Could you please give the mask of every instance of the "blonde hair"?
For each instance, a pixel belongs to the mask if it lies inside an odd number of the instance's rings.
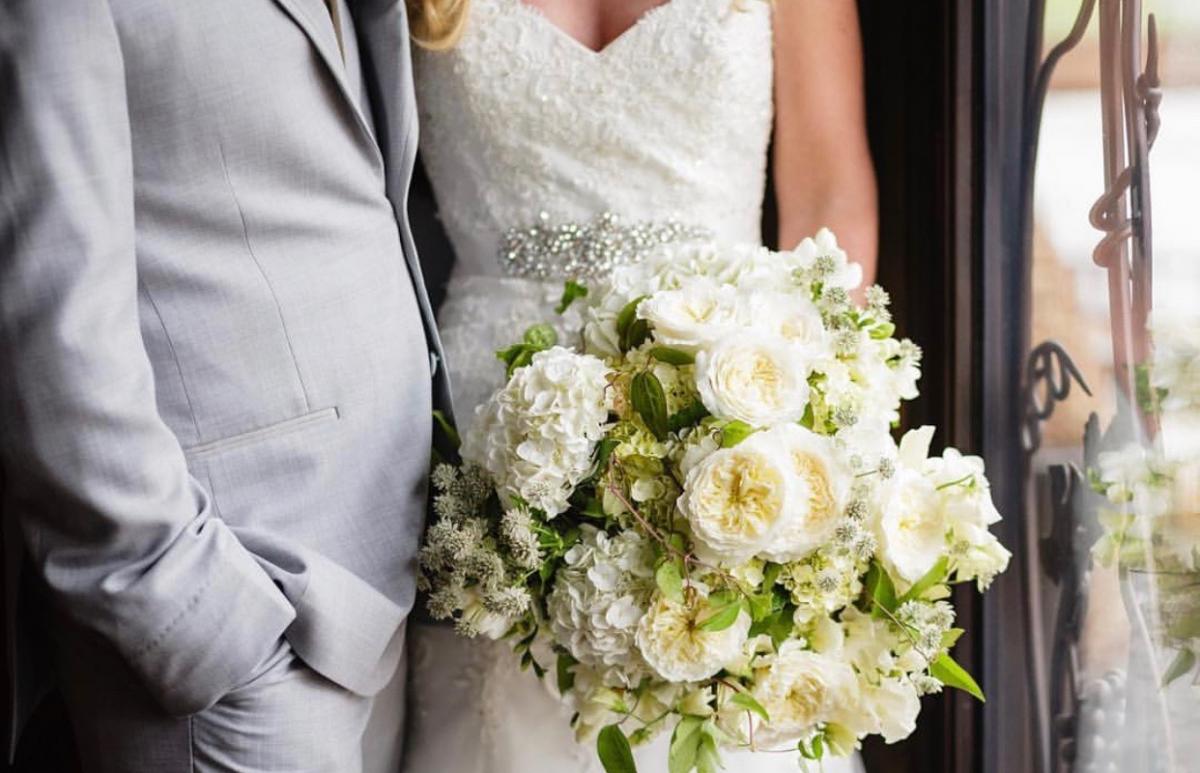
[[[466,23],[470,0],[406,0],[412,38],[418,45],[431,50],[444,50],[453,47],[461,37]]]

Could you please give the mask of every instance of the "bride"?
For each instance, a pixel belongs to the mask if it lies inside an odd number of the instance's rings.
[[[875,187],[865,136],[859,41],[855,0],[469,0],[408,0],[418,44],[415,73],[422,130],[421,150],[457,260],[440,321],[460,421],[465,424],[504,377],[493,351],[518,339],[527,326],[545,320],[567,278],[586,280],[641,256],[653,245],[702,235],[758,243],[767,164],[773,165],[781,247],[790,247],[822,226],[833,227],[849,254],[864,264],[867,282],[873,274],[876,232]],[[448,628],[415,622],[411,634],[411,711],[406,767],[408,773],[588,773],[601,770],[593,748],[574,743],[567,710],[529,673],[520,671],[507,643],[463,639]],[[795,754],[726,752],[727,769],[744,773],[797,770]],[[666,772],[669,732],[634,751],[641,773]],[[860,769],[854,760],[826,762],[827,773]]]

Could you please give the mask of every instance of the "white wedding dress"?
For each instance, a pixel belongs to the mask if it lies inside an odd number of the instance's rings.
[[[457,260],[440,320],[459,422],[470,423],[475,409],[504,379],[494,351],[519,339],[528,325],[549,320],[565,279],[596,277],[617,264],[637,259],[653,244],[705,234],[742,242],[758,242],[773,103],[771,4],[762,0],[674,0],[654,8],[600,52],[589,49],[520,0],[472,0],[467,30],[459,44],[448,52],[418,51],[415,56],[422,153]],[[603,773],[593,746],[574,743],[569,712],[530,672],[520,671],[508,643],[461,639],[448,627],[414,622],[410,642],[410,720],[405,773]],[[798,771],[796,754],[725,752],[726,769],[738,773]],[[669,731],[634,751],[640,773],[666,773]],[[830,760],[825,773],[859,771],[858,760]]]

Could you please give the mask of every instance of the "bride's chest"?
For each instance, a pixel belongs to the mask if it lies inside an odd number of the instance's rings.
[[[454,124],[455,135],[475,134],[487,144],[563,143],[576,148],[597,143],[607,148],[620,147],[633,136],[644,150],[661,141],[670,144],[704,142],[712,135],[737,130],[742,123],[763,121],[770,114],[772,69],[770,5],[766,0],[672,0],[649,11],[599,51],[593,50],[521,0],[475,0],[463,40],[449,52],[420,52],[416,74],[424,119],[435,124]]]

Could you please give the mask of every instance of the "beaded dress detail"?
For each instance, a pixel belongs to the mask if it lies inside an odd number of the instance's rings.
[[[700,237],[758,243],[773,102],[771,5],[765,0],[672,0],[651,10],[600,52],[583,45],[522,0],[472,0],[464,38],[450,51],[414,53],[422,155],[457,260],[439,321],[460,424],[471,422],[476,408],[503,381],[503,367],[493,352],[519,339],[526,326],[551,319],[564,279],[600,277],[612,267],[637,260],[656,244]],[[449,628],[416,623],[412,630],[411,701],[413,716],[406,750],[407,773],[602,773],[593,747],[574,743],[569,711],[529,673],[520,671],[507,643],[461,639]],[[796,770],[794,754],[726,754],[729,769],[752,773]],[[668,733],[635,751],[641,773],[666,773]],[[832,764],[827,772],[852,770]]]

